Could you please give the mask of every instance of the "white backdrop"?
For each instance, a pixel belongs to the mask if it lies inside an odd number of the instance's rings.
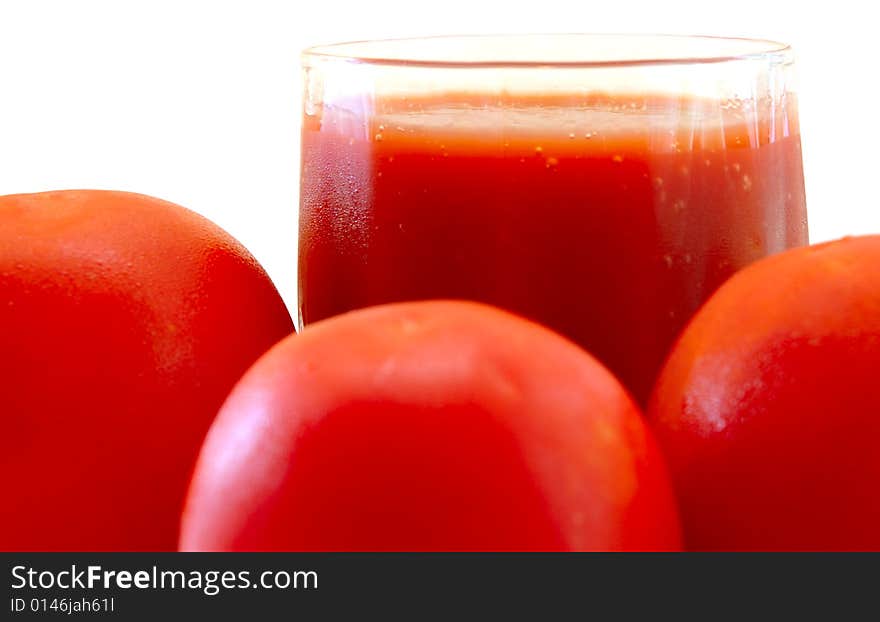
[[[266,267],[294,312],[298,172],[299,52],[306,45],[364,38],[442,34],[541,32],[656,32],[753,36],[788,41],[798,57],[802,129],[811,237],[814,242],[849,234],[880,232],[880,125],[875,110],[880,99],[876,20],[868,13],[872,3],[842,0],[832,3],[756,0],[718,2],[691,0],[568,1],[448,0],[442,2],[375,0],[193,2],[189,1],[0,0],[0,194],[67,188],[115,188],[155,195],[181,204],[210,217],[242,241]]]

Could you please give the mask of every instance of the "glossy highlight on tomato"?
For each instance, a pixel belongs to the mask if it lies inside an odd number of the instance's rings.
[[[181,550],[382,551],[513,550],[667,550],[679,547],[679,523],[663,460],[632,399],[607,370],[577,346],[545,328],[502,311],[475,303],[436,301],[379,306],[346,314],[314,324],[275,346],[248,371],[224,405],[207,438],[196,469],[182,521]]]
[[[146,196],[114,191],[76,190],[0,197],[0,416],[4,431],[0,440],[0,483],[4,508],[0,522],[0,550],[170,550],[176,547],[180,512],[186,487],[205,432],[233,384],[260,354],[293,330],[290,316],[269,277],[241,244],[208,220],[177,205]]]

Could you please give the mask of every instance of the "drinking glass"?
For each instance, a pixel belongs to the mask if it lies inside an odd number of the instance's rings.
[[[734,272],[764,256],[807,243],[808,236],[792,50],[786,45],[762,40],[685,36],[595,35],[531,35],[448,37],[344,43],[305,50],[299,249],[299,327],[349,310],[387,302],[439,298],[483,301],[535,320],[572,339],[603,362],[643,404],[672,342],[701,303]]]

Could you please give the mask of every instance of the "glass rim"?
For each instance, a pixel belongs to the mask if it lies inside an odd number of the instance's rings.
[[[407,67],[470,68],[605,68],[662,65],[692,65],[754,60],[792,62],[792,45],[768,39],[714,35],[651,33],[530,33],[526,34],[477,34],[375,39],[343,42],[311,46],[300,52],[304,66],[310,58],[359,64]],[[559,53],[548,52],[546,57],[524,58],[510,52],[493,52],[484,56],[455,57],[454,53],[443,54],[435,52],[429,54],[405,53],[407,49],[441,47],[445,44],[505,43],[509,45],[514,42],[554,42],[559,44],[564,40],[598,43],[601,39],[645,44],[650,41],[670,45],[666,48],[670,50],[677,44],[683,51],[676,53],[659,51],[655,54],[616,54],[605,58],[574,55],[567,57]],[[708,52],[714,45],[719,50],[714,53]]]

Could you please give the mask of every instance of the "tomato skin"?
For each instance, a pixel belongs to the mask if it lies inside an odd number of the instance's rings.
[[[291,319],[275,288],[255,259],[232,237],[196,213],[158,199],[124,192],[81,190],[0,197],[0,415],[4,428],[0,448],[0,485],[5,507],[0,520],[0,550],[173,550],[177,544],[179,516],[188,482],[203,437],[226,395],[243,372],[265,350],[292,331]]]
[[[499,310],[473,303],[433,301],[387,305],[356,311],[310,325],[298,336],[280,342],[251,368],[234,390],[211,429],[199,459],[182,520],[181,550],[403,551],[486,550],[636,550],[677,549],[681,538],[671,488],[661,457],[633,401],[607,370],[576,346],[551,331]]]
[[[649,418],[668,459],[679,498],[687,548],[699,550],[880,550],[880,344],[880,236],[865,236],[789,251],[752,265],[723,285],[692,321],[673,350],[658,381],[649,410]]]

